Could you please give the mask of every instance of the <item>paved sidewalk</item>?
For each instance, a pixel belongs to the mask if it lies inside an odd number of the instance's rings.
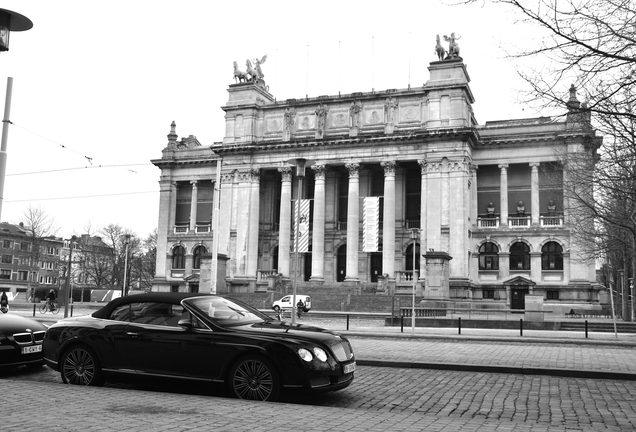
[[[406,368],[419,368],[547,375],[570,377],[636,380],[636,333],[623,333],[587,332],[566,331],[510,330],[486,329],[461,329],[461,335],[458,328],[434,328],[424,327],[408,328],[382,326],[382,320],[355,320],[350,322],[348,331],[346,320],[342,318],[322,318],[304,315],[297,323],[317,325],[337,331],[351,339],[359,365]],[[63,310],[57,315],[36,313],[35,319],[51,324],[63,318]],[[14,310],[10,313],[33,317],[32,310]],[[95,309],[74,309],[74,316],[90,313]]]

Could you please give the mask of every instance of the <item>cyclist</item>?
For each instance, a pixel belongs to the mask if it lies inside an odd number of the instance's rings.
[[[47,295],[46,298],[46,302],[48,305],[51,311],[54,311],[56,307],[55,302],[56,304],[56,294],[55,292],[52,288]]]

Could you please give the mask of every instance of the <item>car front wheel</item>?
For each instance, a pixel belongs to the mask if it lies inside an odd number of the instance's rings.
[[[240,399],[264,401],[276,401],[280,394],[281,384],[275,369],[273,365],[267,359],[257,356],[250,356],[239,360],[233,367],[230,373],[229,380],[229,386],[233,396]]]
[[[87,347],[78,346],[70,349],[65,353],[61,363],[60,371],[63,382],[67,384],[93,386],[101,386],[104,382],[102,372],[97,357],[93,351]]]

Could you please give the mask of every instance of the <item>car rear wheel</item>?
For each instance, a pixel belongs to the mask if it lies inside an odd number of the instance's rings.
[[[93,386],[101,386],[104,382],[103,375],[97,357],[93,351],[87,347],[81,346],[76,346],[68,350],[63,357],[60,370],[62,379],[65,384]]]
[[[275,308],[273,308],[276,313],[278,313],[280,311],[280,307],[277,305],[275,306],[273,307]]]
[[[233,396],[240,399],[267,401],[276,401],[280,394],[281,385],[280,380],[273,365],[267,359],[257,356],[251,356],[240,359],[233,367],[230,373],[229,380],[229,386]]]

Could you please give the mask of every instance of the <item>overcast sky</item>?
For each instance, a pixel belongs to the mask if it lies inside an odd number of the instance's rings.
[[[118,224],[143,237],[157,227],[160,171],[149,162],[160,157],[174,119],[179,137],[195,135],[204,147],[223,140],[225,121],[221,107],[227,102],[227,86],[233,82],[233,61],[245,69],[245,59],[268,57],[262,67],[269,90],[279,101],[284,99],[419,86],[429,80],[428,64],[437,59],[434,53],[435,36],[455,33],[470,76],[477,122],[537,116],[517,100],[521,83],[501,48],[532,43],[534,33],[516,24],[510,11],[499,5],[448,7],[437,0],[403,1],[266,1],[156,0],[98,1],[4,0],[0,6],[27,16],[35,25],[30,31],[10,33],[10,51],[0,53],[0,106],[4,107],[7,77],[13,77],[13,92],[7,150],[8,156],[1,221],[19,223],[27,206],[41,207],[58,222],[60,236],[94,232],[109,224]]]

